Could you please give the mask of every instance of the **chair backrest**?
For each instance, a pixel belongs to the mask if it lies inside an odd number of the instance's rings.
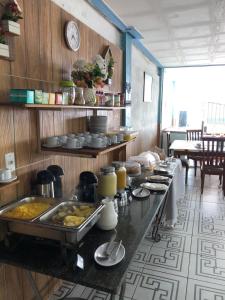
[[[219,167],[223,167],[225,159],[225,138],[223,137],[204,136],[202,137],[203,149],[203,161],[202,161],[204,166]]]
[[[201,140],[202,138],[202,129],[199,129],[195,130],[189,130],[185,131],[187,132],[187,140]]]

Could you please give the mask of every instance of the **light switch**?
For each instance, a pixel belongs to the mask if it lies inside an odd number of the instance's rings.
[[[15,156],[14,152],[10,152],[10,153],[5,154],[5,166],[6,168],[11,170],[12,171],[16,170],[15,169]]]

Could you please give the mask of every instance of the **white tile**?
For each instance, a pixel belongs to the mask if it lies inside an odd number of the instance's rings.
[[[191,242],[191,236],[189,235],[184,235],[177,233],[166,231],[159,231],[160,235],[161,235],[161,239],[159,242],[155,242],[152,247],[155,248],[161,248],[173,251],[190,252]]]
[[[225,240],[223,239],[219,239],[213,238],[206,236],[193,236],[192,239],[191,249],[191,253],[196,254],[203,256],[208,256],[216,258],[225,259]]]
[[[202,211],[197,213],[196,212],[195,219],[193,230],[193,235],[205,235],[218,238],[224,238],[225,240],[225,218],[222,212],[215,215],[209,213],[206,214]]]
[[[224,259],[209,257],[200,256],[200,255],[191,254],[190,256],[189,277],[189,278],[210,283],[220,284],[224,285],[225,279],[225,261]]]
[[[220,285],[210,282],[210,285],[206,282],[202,281],[198,281],[190,279],[188,279],[187,292],[186,300],[192,300],[196,299],[201,300],[217,300],[215,299],[221,300],[225,300],[225,292],[224,285]]]
[[[186,287],[187,283],[187,279],[179,276],[170,275],[163,273],[144,269],[144,270],[140,278],[136,289],[132,299],[137,300],[157,300],[161,299],[166,300],[178,300],[185,299]]]
[[[152,247],[148,258],[144,268],[147,269],[166,273],[171,274],[183,276],[183,277],[187,277],[188,273],[189,257],[190,254],[185,252],[176,251],[172,251],[165,249]]]

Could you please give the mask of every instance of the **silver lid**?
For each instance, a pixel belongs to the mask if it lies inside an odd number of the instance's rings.
[[[103,173],[110,173],[115,172],[115,167],[111,166],[105,166],[107,167],[102,167],[101,170]]]

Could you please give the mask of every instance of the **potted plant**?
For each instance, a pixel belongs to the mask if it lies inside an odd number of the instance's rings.
[[[86,105],[94,106],[96,102],[95,88],[104,87],[104,81],[107,77],[107,74],[105,66],[105,62],[103,58],[98,54],[94,59],[92,63],[88,63],[83,60],[77,60],[73,66],[73,70],[71,75],[76,86],[76,93],[75,104],[81,104],[82,102],[81,89],[83,92],[83,96],[85,100]],[[76,98],[79,97],[80,99]]]
[[[115,64],[112,54],[112,52],[109,45],[104,49],[103,53],[103,57],[105,61],[106,68],[107,74],[107,76],[104,81],[105,84],[110,85],[112,84],[112,80],[114,68],[114,64]]]
[[[12,35],[19,36],[20,34],[20,25],[21,24],[17,23],[19,19],[22,19],[22,11],[16,0],[11,0],[6,4],[4,12],[2,16],[1,21],[3,29],[7,34]]]
[[[9,58],[9,47],[6,43],[3,29],[2,28],[1,26],[0,29],[0,57],[7,58]]]

